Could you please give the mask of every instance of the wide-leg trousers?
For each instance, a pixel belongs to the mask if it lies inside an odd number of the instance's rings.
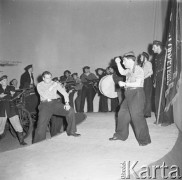
[[[123,141],[127,139],[129,134],[129,124],[131,124],[133,128],[138,143],[143,145],[148,144],[151,142],[148,126],[145,118],[144,117],[144,110],[145,96],[143,88],[129,89],[125,90],[125,98],[122,104],[118,113],[118,117],[116,125],[116,128],[114,136],[117,137]]]
[[[52,115],[54,115],[65,116],[66,117],[67,125],[68,123],[66,131],[68,135],[73,134],[76,132],[76,126],[75,117],[75,113],[73,108],[70,108],[68,111],[64,109],[64,104],[63,104],[58,100],[54,100],[50,102],[41,102],[38,108],[39,110],[37,126],[35,130],[35,133],[33,143],[35,143],[43,140],[46,139],[46,133],[47,127]]]

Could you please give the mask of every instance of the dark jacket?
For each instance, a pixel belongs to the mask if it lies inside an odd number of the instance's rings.
[[[22,89],[25,89],[30,87],[31,79],[30,75],[28,71],[26,71],[21,75],[20,82],[20,87],[18,88]],[[33,81],[34,83],[33,73],[32,76]]]
[[[155,58],[155,62],[154,75],[154,81],[156,81],[156,80],[161,82],[162,78],[161,80],[162,77],[164,65],[165,57],[165,50],[161,50],[163,51],[159,54],[156,54]]]
[[[118,75],[115,71],[112,76],[113,78],[113,80],[115,84],[115,92],[120,92],[121,90],[121,88],[118,83],[120,81],[125,81],[125,77],[121,75]]]
[[[3,89],[1,85],[0,86],[0,94],[3,93],[8,95],[2,98],[0,98],[0,117],[5,117],[5,111],[6,113],[8,118],[10,118],[16,115],[18,115],[18,111],[16,106],[15,105],[13,101],[10,100],[13,98],[10,93],[10,91],[11,91],[15,92],[15,88],[13,86],[9,86],[9,85],[5,88],[7,89]]]

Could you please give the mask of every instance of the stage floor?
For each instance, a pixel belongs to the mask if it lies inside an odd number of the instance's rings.
[[[0,179],[3,180],[75,180],[117,180],[121,179],[121,165],[124,161],[133,163],[138,160],[135,170],[141,169],[141,166],[151,164],[151,163],[160,159],[172,149],[178,137],[178,130],[175,124],[165,127],[158,126],[152,123],[155,121],[154,114],[152,114],[152,117],[147,119],[148,124],[151,137],[152,143],[146,146],[139,146],[133,132],[130,126],[130,134],[127,140],[123,142],[121,141],[111,141],[107,140],[114,134],[115,124],[114,113],[87,113],[87,119],[82,123],[77,125],[78,131],[83,136],[79,137],[68,137],[65,132],[53,138],[49,138],[43,142],[31,145],[31,140],[30,138],[26,140],[30,145],[25,147],[0,153]]]

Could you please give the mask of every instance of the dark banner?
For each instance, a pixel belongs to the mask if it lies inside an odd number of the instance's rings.
[[[180,22],[179,9],[177,0],[172,0],[171,12],[170,17],[169,29],[166,47],[167,48],[166,67],[166,89],[165,93],[166,101],[166,106],[165,111],[169,111],[168,110],[170,106],[174,102],[179,89],[179,85],[181,72],[181,41],[180,26]]]

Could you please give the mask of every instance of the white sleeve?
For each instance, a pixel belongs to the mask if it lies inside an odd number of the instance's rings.
[[[57,89],[64,97],[65,103],[69,102],[69,95],[66,91],[65,88],[64,88],[59,84],[57,85]]]

